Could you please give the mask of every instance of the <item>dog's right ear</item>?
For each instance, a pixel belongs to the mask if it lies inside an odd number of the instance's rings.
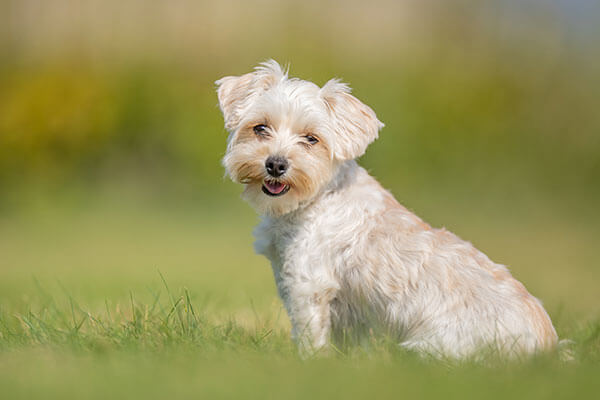
[[[224,117],[225,127],[228,131],[233,131],[239,125],[242,105],[246,103],[251,94],[251,85],[253,78],[253,73],[249,73],[238,77],[234,76],[228,76],[216,81],[219,104]]]
[[[228,76],[216,81],[219,104],[225,120],[225,128],[231,132],[237,129],[243,116],[251,104],[255,97],[259,95],[287,77],[287,71],[284,71],[278,63],[273,60],[269,60],[256,67],[254,72],[239,76]]]

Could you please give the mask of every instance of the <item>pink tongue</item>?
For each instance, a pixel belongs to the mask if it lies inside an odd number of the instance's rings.
[[[284,190],[285,186],[284,184],[277,182],[270,182],[266,181],[265,184],[265,185],[269,191],[270,192],[273,194],[278,194]]]

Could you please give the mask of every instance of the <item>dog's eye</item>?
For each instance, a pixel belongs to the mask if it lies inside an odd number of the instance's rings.
[[[318,138],[312,135],[305,135],[304,137],[309,144],[312,145],[313,145],[319,142]]]
[[[267,133],[267,126],[263,124],[260,124],[253,127],[253,131],[256,132],[254,133],[260,136],[265,136]]]

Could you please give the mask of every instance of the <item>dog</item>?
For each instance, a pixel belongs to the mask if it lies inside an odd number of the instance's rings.
[[[226,152],[222,161],[229,178],[245,187],[242,196],[262,217],[255,231],[255,250],[270,260],[278,292],[291,321],[292,337],[303,354],[314,354],[320,350],[382,334],[405,348],[423,354],[453,358],[473,357],[486,348],[503,355],[531,354],[552,349],[557,343],[557,334],[545,309],[503,265],[496,264],[471,244],[444,229],[435,229],[405,208],[355,161],[377,137],[383,126],[372,109],[352,95],[349,86],[334,78],[321,87],[311,82],[288,77],[288,71],[271,59],[245,75],[224,77],[216,82],[219,105],[224,117],[225,128],[229,133]]]

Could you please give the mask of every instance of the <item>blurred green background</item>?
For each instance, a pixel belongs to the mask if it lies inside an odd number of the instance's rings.
[[[251,232],[258,218],[239,198],[240,188],[224,178],[220,160],[224,153],[226,136],[213,85],[221,76],[244,74],[269,57],[291,65],[291,74],[321,84],[335,76],[352,85],[355,95],[373,108],[386,126],[360,162],[403,203],[436,227],[444,226],[470,241],[496,261],[509,265],[514,275],[544,301],[562,336],[599,315],[600,258],[596,252],[600,237],[600,49],[600,8],[594,0],[424,1],[261,1],[0,0],[0,309],[25,311],[36,303],[40,288],[51,293],[67,292],[92,309],[127,300],[130,292],[151,299],[148,291],[161,286],[158,269],[173,288],[185,286],[215,321],[233,317],[241,324],[253,325],[257,318],[268,318],[288,330],[267,261],[253,254]]]
[[[436,226],[447,226],[489,253],[493,259],[509,264],[533,291],[553,307],[590,314],[599,312],[596,285],[600,274],[597,254],[600,188],[600,60],[598,8],[592,1],[337,2],[233,1],[55,1],[5,1],[1,3],[0,68],[0,282],[3,297],[20,292],[32,275],[70,281],[85,294],[105,281],[125,287],[156,279],[157,268],[181,282],[229,302],[228,286],[248,295],[237,306],[252,298],[271,303],[274,292],[266,261],[252,255],[250,231],[256,220],[252,210],[238,199],[240,189],[224,178],[220,164],[226,137],[214,90],[214,81],[222,76],[246,73],[259,62],[272,58],[291,65],[291,74],[322,84],[333,76],[350,83],[356,96],[374,108],[386,127],[361,162],[406,205]]]
[[[372,107],[387,125],[361,162],[406,205],[436,226],[446,226],[488,252],[493,259],[510,265],[532,290],[552,306],[593,314],[598,312],[596,283],[600,275],[597,247],[600,191],[600,48],[597,44],[599,7],[590,1],[457,1],[297,2],[275,1],[52,1],[2,1],[0,15],[0,228],[2,232],[0,274],[3,295],[22,290],[15,282],[42,275],[96,288],[103,280],[128,286],[156,278],[156,268],[229,302],[222,288],[231,285],[252,297],[272,299],[274,292],[266,261],[252,255],[250,231],[257,217],[238,197],[240,189],[224,178],[221,163],[226,137],[214,90],[214,81],[222,76],[244,74],[269,57],[291,65],[291,74],[320,83],[337,76],[352,85],[355,95]]]

